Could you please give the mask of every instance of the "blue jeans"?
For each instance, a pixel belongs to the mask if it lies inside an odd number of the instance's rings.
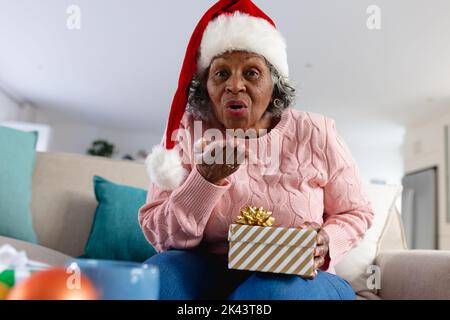
[[[165,300],[227,299],[238,300],[335,300],[354,300],[356,296],[350,284],[338,276],[325,272],[319,271],[317,276],[312,280],[307,280],[294,275],[254,272],[228,269],[226,256],[215,255],[198,249],[192,250],[170,250],[151,257],[145,262],[156,266],[160,269],[160,299]]]

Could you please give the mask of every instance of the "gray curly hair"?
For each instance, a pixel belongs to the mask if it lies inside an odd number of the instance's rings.
[[[296,90],[294,84],[288,79],[281,76],[274,66],[265,59],[266,63],[270,70],[274,86],[272,100],[265,113],[271,113],[273,117],[277,118],[281,117],[282,112],[294,103],[295,101]],[[201,76],[195,75],[190,83],[187,94],[188,96],[188,100],[187,111],[193,115],[195,119],[207,120],[211,111],[210,101],[206,86],[207,78],[209,72],[208,68]]]

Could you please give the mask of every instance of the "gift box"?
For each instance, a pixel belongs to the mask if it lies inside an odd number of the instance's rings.
[[[238,220],[244,223],[237,223],[230,225],[228,236],[229,245],[228,260],[228,268],[233,269],[298,275],[307,278],[311,278],[315,276],[314,263],[314,250],[317,244],[317,230],[310,228],[288,228],[267,226],[267,212],[264,220],[255,214],[251,214],[252,218],[242,219],[242,210],[241,215]],[[251,225],[252,221],[258,221],[263,221],[262,225]]]

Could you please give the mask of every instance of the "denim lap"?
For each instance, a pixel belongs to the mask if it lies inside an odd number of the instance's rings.
[[[236,300],[355,300],[356,296],[352,288],[346,281],[335,275],[325,272],[319,271],[317,276],[312,280],[304,279],[296,275],[292,275],[265,273],[255,273],[246,280],[230,295],[229,299]]]
[[[228,299],[239,300],[332,300],[354,300],[356,296],[352,288],[346,281],[335,275],[320,271],[314,280],[306,280],[298,276],[290,275],[232,270],[228,269],[226,259],[222,256],[218,256],[199,250],[171,250],[155,255],[145,262],[157,266],[160,272],[160,300]]]
[[[160,279],[160,300],[179,300],[214,299],[224,299],[249,275],[235,270],[228,270],[226,260],[222,260],[214,255],[198,250],[170,250],[153,256],[145,262],[159,267]]]

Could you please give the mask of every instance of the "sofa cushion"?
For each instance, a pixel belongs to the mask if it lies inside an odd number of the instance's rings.
[[[367,278],[373,274],[368,271],[369,266],[373,265],[382,241],[384,232],[388,226],[388,222],[392,220],[397,213],[395,204],[401,195],[402,187],[397,185],[369,185],[365,189],[370,200],[374,211],[374,218],[372,226],[366,233],[364,237],[338,264],[335,269],[337,274],[348,281],[356,292],[361,292],[369,290],[367,283]],[[402,231],[400,227],[395,232],[401,235]],[[403,238],[400,235],[399,239]],[[375,289],[373,292],[376,293]]]
[[[141,206],[145,204],[147,192],[142,189],[113,183],[96,175],[94,178],[94,186],[96,198],[98,203],[90,235],[85,250],[85,255],[82,257],[97,259],[119,260],[143,262],[156,253],[155,249],[147,242],[139,225],[138,220],[138,211]]]
[[[102,157],[95,157],[76,154],[37,152],[36,166],[33,178],[32,212],[34,229],[37,235],[40,245],[44,246],[74,257],[82,255],[84,251],[91,228],[95,211],[98,204],[95,198],[93,182],[93,176],[98,175],[115,182],[144,189],[148,187],[148,177],[144,164],[133,161],[124,161],[114,160]]]
[[[0,126],[0,148],[1,152],[0,161],[0,235],[35,243],[37,241],[35,233],[32,226],[32,218],[30,210],[30,205],[32,194],[32,177],[35,164],[36,153],[35,149],[37,138],[37,132],[25,132]]]

